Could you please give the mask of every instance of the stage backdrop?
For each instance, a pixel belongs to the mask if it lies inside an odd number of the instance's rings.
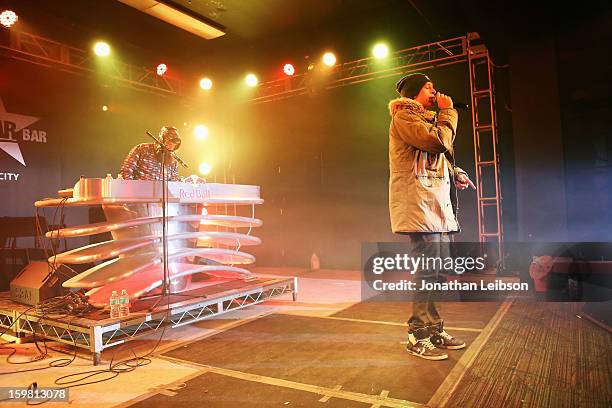
[[[194,94],[186,101],[129,90],[97,78],[75,76],[31,64],[4,59],[0,95],[3,103],[0,166],[1,216],[34,216],[34,200],[57,196],[57,190],[73,186],[80,176],[103,177],[108,173],[116,174],[125,155],[134,144],[148,141],[145,130],[156,133],[163,124],[176,124],[182,132],[184,141],[181,153],[192,168],[183,174],[197,173],[198,164],[207,160],[215,168],[208,180],[261,185],[265,204],[257,209],[256,215],[264,220],[264,227],[253,231],[265,241],[256,251],[259,265],[280,266],[308,266],[312,254],[316,253],[324,268],[359,268],[361,243],[367,241],[389,241],[397,239],[391,232],[388,211],[388,101],[396,97],[394,85],[396,77],[327,91],[313,97],[305,96],[259,105],[244,103],[245,96],[218,91],[210,95]],[[437,86],[460,100],[469,100],[467,66],[454,66],[429,72]],[[471,118],[469,112],[461,112],[456,148],[458,164],[474,176]],[[462,240],[476,240],[475,191],[460,192]],[[65,209],[66,224],[73,225],[88,222],[87,209]],[[196,123],[205,123],[210,129],[209,139],[204,142],[194,140],[192,129]],[[47,221],[58,223],[60,215],[46,209]],[[105,112],[100,108],[105,104],[110,108]]]

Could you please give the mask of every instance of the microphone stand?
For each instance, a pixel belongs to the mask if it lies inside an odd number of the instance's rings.
[[[168,193],[168,177],[167,173],[166,160],[168,156],[172,157],[177,160],[177,162],[187,169],[188,165],[173,151],[170,151],[162,141],[148,131],[145,133],[152,138],[161,149],[162,153],[162,198],[161,202],[162,206],[162,257],[163,279],[161,294],[139,298],[140,301],[159,296],[156,302],[147,310],[151,311],[155,309],[155,308],[164,297],[168,298],[172,294],[169,289],[169,280],[168,256],[167,233],[167,215]]]

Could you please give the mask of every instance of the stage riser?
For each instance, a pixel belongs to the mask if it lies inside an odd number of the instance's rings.
[[[152,312],[133,313],[127,318],[97,320],[68,316],[56,317],[48,316],[41,318],[25,306],[10,300],[6,291],[0,301],[0,327],[22,334],[32,334],[91,351],[94,364],[100,363],[100,353],[104,350],[136,339],[166,327],[180,327],[275,298],[292,294],[295,301],[297,297],[297,277],[277,279],[262,279],[250,282],[235,280],[225,280],[221,283],[207,288],[205,297],[179,301],[171,303],[169,307],[161,302]]]

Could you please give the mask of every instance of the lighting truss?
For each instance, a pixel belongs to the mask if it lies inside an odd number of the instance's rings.
[[[467,62],[467,38],[464,36],[412,47],[395,52],[383,60],[372,57],[365,58],[339,64],[329,69],[325,81],[325,88],[329,89],[404,74],[411,72],[460,63]],[[294,76],[261,83],[251,101],[255,103],[269,102],[309,93],[309,84],[315,75],[319,74],[326,69],[318,70],[315,66],[314,70]]]
[[[6,56],[14,59],[21,60],[66,72],[81,75],[92,75],[100,72],[96,65],[96,57],[87,51],[60,43],[43,37],[12,29],[0,44],[0,51]],[[181,81],[166,75],[159,77],[153,69],[131,65],[114,59],[109,61],[108,68],[104,74],[109,79],[114,81],[119,85],[142,91],[163,95],[181,95],[182,89]]]

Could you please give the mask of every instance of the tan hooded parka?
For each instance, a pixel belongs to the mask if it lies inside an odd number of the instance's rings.
[[[396,233],[417,232],[452,232],[460,230],[451,203],[450,187],[455,178],[450,176],[465,172],[453,164],[453,144],[457,127],[458,115],[456,109],[443,109],[437,114],[424,108],[422,104],[409,98],[402,97],[390,101],[389,108],[392,117],[389,132],[389,160],[390,170],[389,193],[389,203],[392,231]]]

